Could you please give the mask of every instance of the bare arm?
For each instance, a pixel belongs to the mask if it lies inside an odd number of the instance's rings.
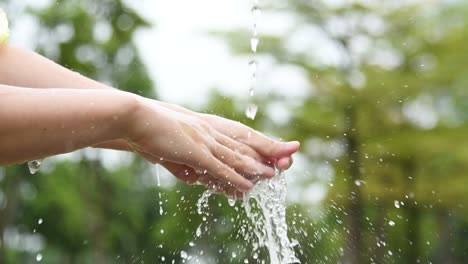
[[[0,46],[0,84],[22,87],[39,88],[58,88],[56,87],[83,89],[113,89],[103,84],[83,76],[64,67],[32,51],[5,44]]]
[[[226,193],[235,193],[235,189],[245,190],[251,186],[236,172],[246,175],[253,174],[262,177],[271,177],[271,171],[260,163],[265,160],[276,162],[278,168],[285,169],[291,164],[291,156],[299,147],[298,142],[285,143],[273,140],[239,123],[215,116],[200,114],[178,106],[138,97],[138,108],[147,110],[139,122],[126,123],[126,128],[139,127],[141,134],[150,134],[144,142],[136,140],[131,141],[116,135],[117,131],[110,129],[110,121],[102,116],[102,123],[98,122],[101,127],[94,132],[85,129],[93,126],[88,119],[90,115],[83,115],[81,111],[91,110],[85,105],[92,100],[102,100],[103,106],[109,107],[105,113],[119,113],[127,111],[126,103],[112,100],[112,96],[122,92],[73,72],[31,51],[0,44],[0,83],[7,85],[1,86],[0,103],[0,118],[9,117],[6,127],[0,126],[0,164],[19,162],[70,151],[88,146],[94,146],[125,150],[129,150],[129,142],[133,143],[132,149],[137,148],[141,155],[150,161],[157,163],[162,156],[166,160],[163,165],[179,178],[187,182],[193,182],[199,177],[194,170],[204,168],[211,174],[209,178],[222,182],[227,186]],[[168,143],[177,137],[177,133],[186,130],[190,132],[182,137],[185,141],[192,136],[201,137],[194,140],[198,144],[187,144],[186,148],[199,149],[205,145],[203,158],[192,154],[192,149],[181,156],[172,156],[174,149],[167,149]],[[62,134],[56,131],[59,122],[65,120],[76,130],[69,130]],[[41,134],[40,124],[48,124],[53,131]],[[12,150],[15,141],[25,139],[16,150]],[[32,93],[32,89],[11,87],[52,88],[53,89],[38,89]],[[157,119],[163,120],[162,127],[154,126]],[[75,137],[68,134],[79,130],[81,132]],[[10,115],[9,107],[17,111]],[[53,120],[52,113],[61,118]],[[2,104],[10,96],[11,102]],[[55,91],[61,95],[52,97]],[[24,120],[16,124],[15,119]],[[97,116],[104,109],[98,109]],[[199,130],[189,131],[197,126]],[[211,180],[206,180],[206,185],[210,184]],[[54,89],[54,87],[63,87],[63,89]],[[208,139],[215,136],[215,141]],[[14,135],[15,130],[18,133],[26,133]],[[46,103],[53,98],[50,104]],[[225,159],[228,154],[231,158]]]
[[[0,118],[2,124],[0,128],[0,165],[22,162],[51,155],[69,152],[102,142],[126,137],[124,125],[136,107],[136,100],[134,96],[128,93],[117,91],[66,89],[34,89],[0,85]]]

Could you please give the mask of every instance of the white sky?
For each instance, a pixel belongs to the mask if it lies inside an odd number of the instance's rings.
[[[178,103],[198,104],[204,101],[209,90],[214,87],[232,95],[241,96],[248,95],[250,73],[247,64],[251,56],[241,58],[230,55],[227,45],[223,41],[208,34],[209,30],[252,29],[251,0],[245,0],[240,1],[228,0],[223,1],[213,0],[184,1],[180,0],[166,1],[155,1],[145,0],[137,2],[131,2],[141,13],[144,17],[155,23],[155,28],[140,32],[137,37],[139,47],[144,52],[143,57],[158,85],[158,91],[161,99]],[[261,96],[273,89],[278,90],[284,89],[280,84],[290,84],[286,94],[299,96],[304,93],[304,89],[307,85],[303,78],[288,78],[297,77],[298,73],[288,69],[274,68],[270,59],[259,60],[257,96]],[[258,24],[260,35],[265,31],[283,32],[287,30],[288,22],[287,18],[276,19],[264,13]],[[268,76],[277,76],[274,81],[269,80]]]
[[[144,0],[133,4],[144,16],[155,24],[154,28],[148,31],[142,31],[137,37],[138,45],[144,53],[143,57],[158,85],[158,91],[162,99],[179,103],[197,104],[203,100],[210,87],[219,86],[232,92],[238,91],[248,93],[248,76],[247,59],[236,59],[228,54],[227,46],[220,41],[209,36],[206,32],[211,29],[227,29],[235,27],[250,27],[250,12],[248,1],[222,1],[210,0],[188,1],[177,0],[167,1],[156,1]]]

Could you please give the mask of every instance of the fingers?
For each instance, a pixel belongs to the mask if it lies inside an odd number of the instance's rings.
[[[299,150],[300,144],[298,141],[284,142],[277,141],[270,138],[255,130],[250,130],[247,135],[242,137],[238,138],[238,140],[249,146],[265,157],[281,158],[282,157],[290,156]]]
[[[230,167],[216,158],[217,157],[213,156],[209,159],[205,159],[200,165],[201,167],[206,169],[208,174],[212,175],[216,179],[228,186],[234,187],[235,188],[242,192],[248,191],[253,187],[253,183],[243,177]]]
[[[249,146],[233,139],[225,135],[218,132],[213,132],[216,141],[221,144],[231,149],[239,152],[242,154],[249,156],[254,159],[258,161],[262,161],[262,163],[265,159]]]
[[[278,159],[278,161],[276,163],[276,167],[280,170],[286,170],[290,168],[293,162],[293,158],[291,157],[285,157]]]
[[[291,142],[282,142],[274,140],[257,131],[254,130],[247,126],[240,123],[217,116],[211,115],[202,115],[202,119],[210,123],[215,130],[231,138],[247,145],[266,158],[279,158],[292,155],[294,153],[299,149],[300,143],[295,141]]]
[[[214,179],[212,176],[205,174],[199,176],[198,182],[202,183],[204,185],[209,189],[214,192],[219,193],[219,192],[223,193],[227,196],[232,198],[239,199],[243,197],[243,193],[237,190],[236,188],[222,184],[219,180]]]
[[[254,178],[259,177],[266,178],[270,178],[274,176],[275,172],[273,168],[266,165],[248,156],[240,154],[240,153],[232,150],[225,146],[219,144],[211,150],[216,158],[235,170],[237,172],[247,177]]]
[[[163,166],[176,177],[184,182],[188,184],[193,184],[197,182],[201,183],[214,192],[219,193],[223,193],[229,197],[233,198],[238,199],[242,197],[242,192],[239,192],[236,188],[223,184],[218,180],[209,175],[202,173],[204,172],[198,173],[194,170],[188,166],[170,162],[166,162],[161,166]]]

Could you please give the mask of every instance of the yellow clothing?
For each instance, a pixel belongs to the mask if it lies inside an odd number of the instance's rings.
[[[4,11],[0,8],[0,44],[4,44],[8,40],[9,34],[9,30],[7,17]]]

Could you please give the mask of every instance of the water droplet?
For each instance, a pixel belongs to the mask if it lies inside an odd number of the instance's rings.
[[[38,223],[40,226],[43,222],[43,219],[41,218],[38,219]]]
[[[400,208],[400,202],[396,200],[394,201],[394,205],[396,208]]]
[[[255,119],[257,113],[258,107],[257,105],[253,104],[252,104],[248,106],[245,112],[245,115],[249,118],[253,120]]]
[[[395,222],[391,220],[387,223],[391,226],[395,226]]]
[[[362,181],[358,180],[354,180],[356,181],[354,182],[356,186],[361,186],[362,185]]]
[[[252,14],[254,20],[256,21],[260,18],[261,14],[261,9],[256,5],[254,5],[251,10]]]
[[[258,62],[255,60],[253,60],[248,63],[250,70],[253,75],[255,75],[256,72],[258,67]]]
[[[187,252],[183,251],[181,251],[180,254],[182,259],[187,259],[188,255]]]
[[[38,253],[36,256],[36,261],[39,262],[41,261],[43,257],[42,254]]]
[[[236,199],[230,198],[226,199],[228,200],[228,203],[231,207],[235,205],[236,203]]]
[[[29,161],[28,163],[28,167],[31,174],[34,174],[39,170],[42,163],[42,160],[32,160],[34,161]]]
[[[250,41],[250,45],[252,52],[256,53],[257,52],[257,48],[259,43],[259,38],[255,36],[251,38]]]
[[[253,86],[249,89],[249,95],[252,97],[254,95],[255,89]]]

